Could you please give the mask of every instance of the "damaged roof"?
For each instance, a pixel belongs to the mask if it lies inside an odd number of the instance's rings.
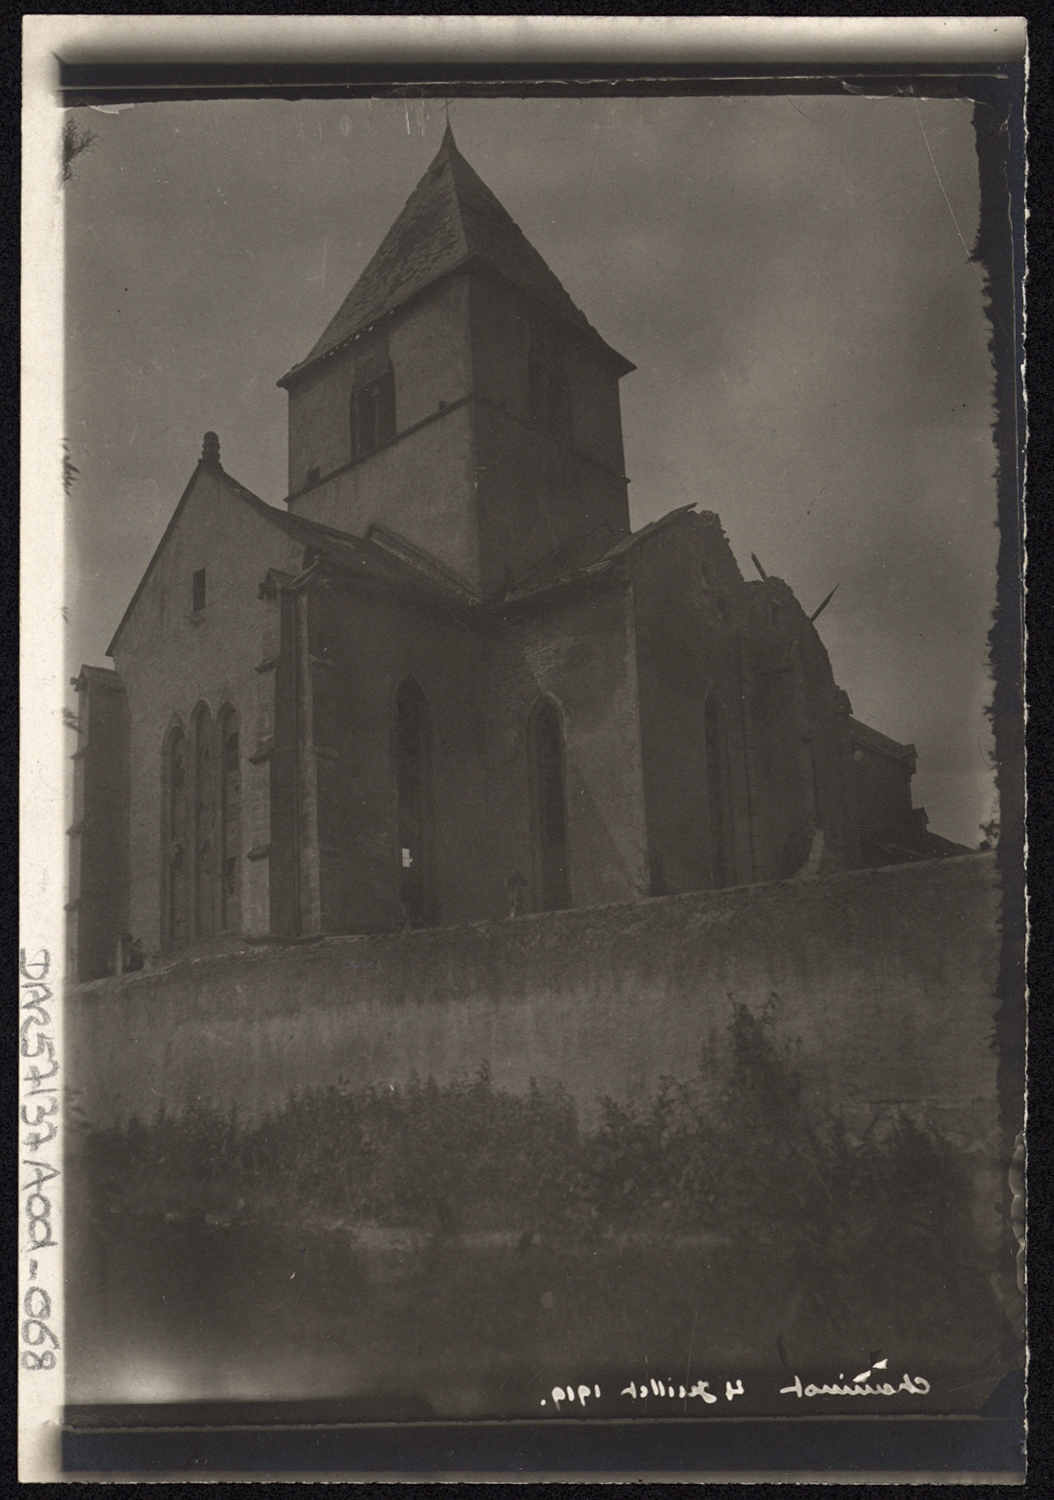
[[[410,584],[419,589],[463,601],[473,598],[470,591],[438,562],[422,553],[420,566],[390,546],[369,537],[360,537],[288,512],[279,511],[253,496],[249,496],[274,523],[318,557],[347,575],[366,572],[390,582]],[[382,528],[371,528],[386,535]],[[397,543],[403,539],[392,538]]]
[[[717,519],[708,512],[698,513],[694,501],[668,513],[634,532],[630,532],[609,545],[591,560],[566,567],[548,577],[541,576],[544,561],[520,587],[509,592],[498,603],[514,602],[542,593],[556,586],[597,575],[611,570],[618,559],[655,533],[692,515],[699,519]]]

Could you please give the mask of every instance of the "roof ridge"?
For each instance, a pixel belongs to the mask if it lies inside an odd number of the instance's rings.
[[[650,522],[620,538],[601,555],[602,559],[613,558],[631,549],[641,541],[668,525],[694,512],[698,515],[696,511],[696,502],[690,502],[666,513],[662,516]]]

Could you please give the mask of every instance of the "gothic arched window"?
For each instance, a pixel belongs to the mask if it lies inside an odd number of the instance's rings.
[[[399,892],[404,918],[417,926],[432,925],[436,920],[433,867],[431,715],[424,693],[414,679],[407,677],[399,687],[396,698],[395,751],[399,869]]]
[[[536,905],[541,911],[568,909],[571,903],[568,869],[566,805],[563,736],[559,711],[551,699],[543,698],[533,708],[528,723],[528,753],[534,858]]]
[[[190,862],[188,846],[188,781],[187,742],[182,728],[174,726],[166,737],[162,759],[162,878],[161,941],[164,948],[174,948],[186,943],[189,937],[189,882]]]
[[[731,795],[731,783],[727,728],[723,707],[716,697],[710,696],[706,702],[704,713],[704,746],[710,838],[711,877],[713,888],[735,885],[734,850],[734,830]]]
[[[219,928],[224,932],[238,930],[241,924],[241,770],[238,717],[233,705],[226,703],[218,718],[217,746],[219,757],[219,798],[218,821],[219,858],[218,865],[219,887]]]
[[[193,837],[194,937],[208,940],[215,934],[215,906],[214,877],[216,854],[215,841],[215,782],[213,722],[208,708],[203,704],[196,710],[193,721],[194,778]]]

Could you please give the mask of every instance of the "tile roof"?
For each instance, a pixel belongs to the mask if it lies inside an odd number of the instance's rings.
[[[456,579],[426,554],[421,554],[421,566],[415,566],[412,560],[373,539],[355,535],[268,504],[216,465],[213,471],[229,488],[252,506],[257,512],[292,538],[346,573],[369,573],[392,582],[409,583],[427,592],[462,598],[466,591]]]
[[[633,366],[604,342],[495,196],[459,152],[449,125],[437,154],[357,282],[311,352],[277,383],[283,385],[444,275],[471,262],[482,263],[547,306],[622,363],[628,372]]]
[[[244,490],[245,497],[253,500],[261,513],[291,537],[346,574],[369,574],[389,582],[408,584],[426,593],[465,601],[465,591],[442,578],[438,567],[423,570],[372,539],[360,537],[271,506]]]

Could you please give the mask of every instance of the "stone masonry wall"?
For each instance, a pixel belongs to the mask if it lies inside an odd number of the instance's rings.
[[[162,748],[167,731],[177,722],[188,732],[196,705],[205,704],[213,721],[224,703],[232,703],[239,715],[243,759],[243,848],[268,842],[269,810],[265,767],[245,764],[260,740],[273,733],[273,676],[255,670],[277,647],[275,608],[257,593],[269,567],[295,574],[301,566],[303,549],[230,492],[225,479],[200,466],[184,510],[169,537],[115,646],[114,661],[127,690],[130,714],[130,881],[128,929],[150,951],[159,945],[162,800]],[[242,859],[242,908],[251,932],[267,930],[267,893],[254,888],[262,866]],[[199,614],[192,610],[192,578],[198,569],[206,569],[207,603]]]
[[[860,1126],[900,1108],[936,1127],[965,1155],[974,1174],[978,1228],[995,1234],[1005,1175],[998,1130],[997,1057],[991,1046],[999,949],[999,900],[993,856],[975,855],[934,863],[861,871],[809,882],[787,882],[390,936],[352,937],[203,958],[68,992],[66,1032],[74,1099],[85,1121],[96,1124],[182,1111],[194,1099],[253,1118],[282,1103],[292,1088],[384,1086],[431,1075],[441,1082],[490,1065],[496,1085],[520,1093],[534,1080],[567,1088],[589,1122],[600,1094],[624,1102],[650,1097],[662,1077],[703,1074],[735,1001],[756,1010],[776,996],[778,1026],[788,1040],[797,1039],[815,1097]]]

